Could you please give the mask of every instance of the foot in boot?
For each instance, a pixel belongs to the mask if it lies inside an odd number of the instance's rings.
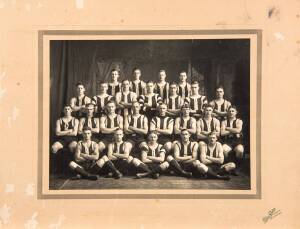
[[[225,176],[217,175],[217,178],[223,180],[229,180],[232,179],[228,176]]]
[[[116,172],[114,175],[115,180],[116,179],[120,179],[123,175],[121,172],[117,171]]]
[[[136,176],[137,179],[140,179],[148,176],[150,174],[147,172],[143,173],[137,173]]]
[[[182,173],[182,177],[183,176],[187,178],[192,178],[192,173],[190,172],[183,171]]]
[[[231,174],[229,175],[238,176],[238,174],[236,170],[233,170],[229,172]]]
[[[152,176],[153,179],[158,179],[160,175],[159,173],[154,173]]]
[[[86,178],[86,179],[91,180],[96,180],[99,178],[95,175],[88,175]]]

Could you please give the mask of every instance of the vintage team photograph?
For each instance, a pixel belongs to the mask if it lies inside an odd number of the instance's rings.
[[[257,156],[250,146],[250,73],[250,39],[244,38],[197,39],[81,40],[51,40],[49,44],[49,147],[48,151],[49,181],[49,190],[123,190],[155,189],[224,190],[251,190],[251,159]]]

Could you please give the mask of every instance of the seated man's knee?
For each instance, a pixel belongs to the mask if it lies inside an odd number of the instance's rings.
[[[169,165],[170,164],[166,161],[160,164],[160,168],[164,171],[164,170],[168,169]]]
[[[101,152],[106,148],[104,143],[103,142],[99,142],[98,145],[100,153]]]
[[[128,156],[127,161],[127,163],[131,163],[134,158],[132,156]]]
[[[69,168],[73,170],[77,168],[75,167],[79,166],[73,161],[72,160],[69,164]]]
[[[142,142],[139,146],[139,149],[142,151],[147,151],[148,150],[148,146],[146,142]]]
[[[173,156],[169,155],[168,155],[166,159],[167,161],[168,162],[172,162],[170,161],[174,160]]]
[[[205,145],[207,144],[203,141],[199,141],[199,147],[207,146]]]
[[[244,151],[244,147],[242,145],[238,145],[237,147],[236,145],[234,152],[235,150],[236,156],[236,157],[241,159],[242,157],[243,159]]]
[[[225,158],[226,157],[227,157],[229,152],[232,150],[231,147],[226,144],[223,144],[222,146]]]
[[[196,167],[201,165],[199,164],[201,164],[199,160],[197,160],[193,162],[193,166]]]
[[[77,142],[76,141],[72,141],[69,145],[70,146],[68,146],[70,151],[72,152],[76,152],[75,151],[77,145]]]
[[[230,171],[235,169],[236,167],[235,163],[231,162],[230,162],[226,164],[225,163],[224,167],[226,171]]]
[[[63,145],[61,143],[57,142],[56,142],[52,145],[51,149],[52,147],[52,153],[56,154],[59,150],[63,148]]]
[[[172,147],[172,143],[170,142],[168,142],[164,144],[164,147],[167,152],[171,151]]]
[[[197,166],[198,171],[203,174],[207,173],[208,169],[209,168],[205,165],[201,163]]]
[[[95,163],[100,167],[101,169],[104,165],[106,161],[102,158],[100,159]]]
[[[132,163],[133,165],[137,167],[142,163],[139,159],[135,158],[133,158]]]

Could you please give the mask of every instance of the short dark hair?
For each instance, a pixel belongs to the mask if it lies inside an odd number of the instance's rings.
[[[120,70],[119,70],[115,68],[114,68],[110,71],[112,72],[117,71],[118,73],[119,74],[120,74]]]
[[[123,81],[122,79],[122,84],[127,81],[129,82],[129,79],[124,79]]]
[[[187,71],[183,70],[179,72],[181,73],[179,74],[183,73],[187,74]]]
[[[86,131],[92,131],[92,129],[90,127],[86,126],[85,127],[84,126],[82,130],[83,132]]]
[[[204,104],[204,108],[205,110],[208,106],[209,107],[213,109],[213,106],[212,105],[208,103],[209,104]]]
[[[169,84],[169,86],[174,85],[178,86],[176,85],[178,84],[174,81],[171,81]]]
[[[190,109],[189,103],[188,102],[186,103],[181,106],[181,110],[184,109]]]
[[[145,83],[147,84],[152,83],[153,84],[155,83],[151,80],[150,80]]]
[[[84,84],[81,82],[77,82],[76,85],[77,88],[80,84],[81,85],[84,87]]]
[[[166,70],[164,69],[160,69],[159,72],[165,72],[166,74]]]
[[[224,92],[224,88],[223,85],[217,85],[215,89],[215,90],[219,89],[223,89]]]
[[[193,80],[191,84],[195,84],[199,85],[199,82],[195,80],[194,81]]]
[[[132,72],[137,71],[135,70],[139,70],[141,73],[141,69],[136,67],[134,68],[133,68]]]
[[[232,105],[228,107],[228,111],[230,109],[236,109],[234,110],[238,111],[236,106],[234,105]]]
[[[181,130],[180,133],[184,133],[182,132],[187,131],[190,135],[190,131],[189,133],[188,129],[185,128]]]

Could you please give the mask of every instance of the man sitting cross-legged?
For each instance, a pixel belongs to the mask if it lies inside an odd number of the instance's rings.
[[[190,140],[190,134],[188,130],[187,129],[183,129],[180,134],[181,140],[177,141],[174,142],[173,150],[174,152],[174,157],[170,155],[167,158],[168,163],[169,161],[170,167],[170,168],[180,175],[188,178],[192,177],[192,173],[197,166],[199,162],[198,160],[197,162],[197,156],[198,146],[197,142],[191,141]]]
[[[208,144],[199,144],[200,150],[200,161],[202,162],[198,169],[199,172],[211,178],[227,180],[231,179],[230,178],[229,176],[222,176],[225,174],[229,174],[230,172],[231,171],[235,169],[235,164],[232,162],[224,164],[224,157],[222,145],[217,140],[217,135],[215,132],[211,132],[208,136]]]
[[[76,149],[75,156],[75,161],[71,161],[69,164],[70,169],[74,171],[83,178],[91,180],[97,180],[97,176],[92,174],[91,173],[99,157],[99,152],[97,143],[91,140],[92,135],[92,131],[90,127],[84,127],[82,132],[83,138],[83,140],[78,142]]]
[[[158,138],[157,132],[153,131],[149,133],[148,137],[148,141],[147,143],[145,142],[141,143],[140,148],[141,152],[140,159],[136,158],[134,158],[132,162],[135,167],[139,170],[143,172],[144,173],[138,173],[136,174],[137,178],[148,177],[152,176],[151,177],[155,179],[157,179],[162,172],[166,170],[169,166],[169,163],[165,161],[165,150],[162,145],[157,142]]]

